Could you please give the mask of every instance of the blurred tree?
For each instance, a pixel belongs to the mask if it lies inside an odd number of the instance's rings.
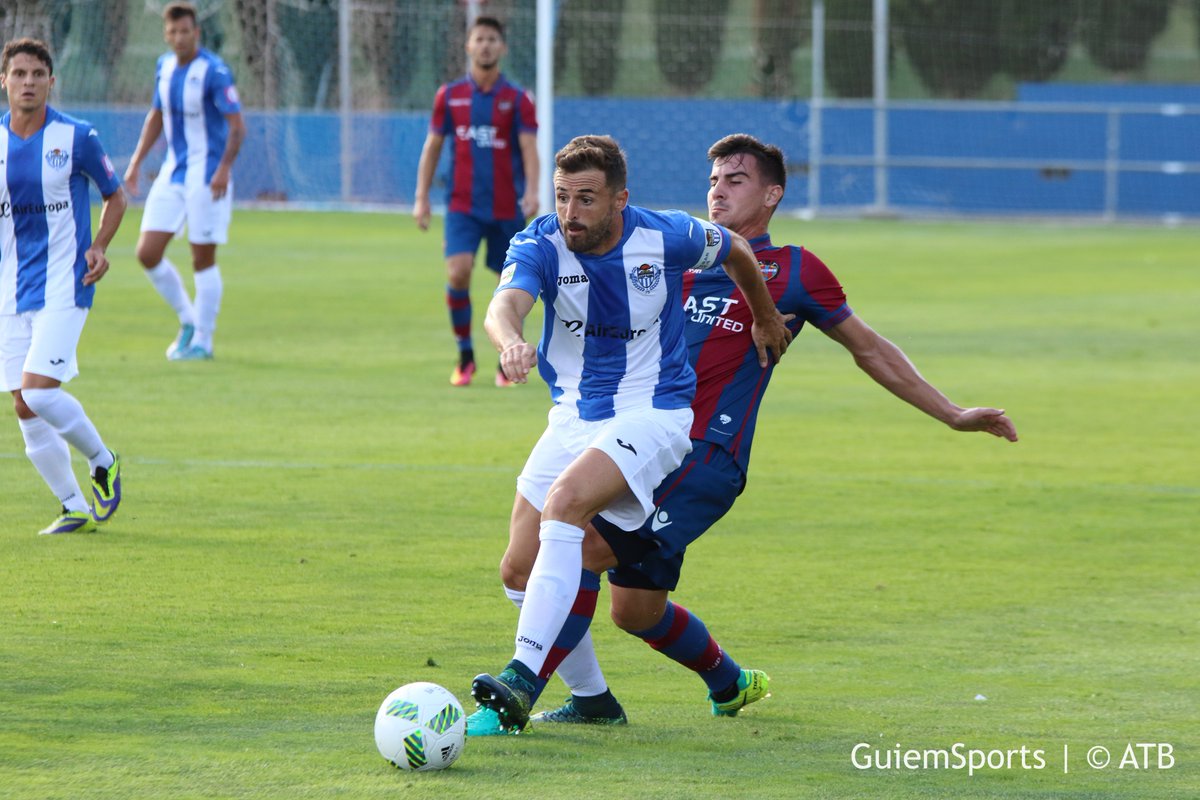
[[[825,67],[826,82],[838,96],[846,98],[870,97],[873,93],[873,0],[826,0]],[[889,62],[893,49],[889,47]]]
[[[997,4],[999,13],[998,24],[1002,38],[1001,55],[1003,71],[1020,81],[1046,81],[1061,70],[1067,59],[1072,38],[1076,29],[1079,9],[1079,0],[1000,0]]]
[[[755,0],[755,61],[756,79],[763,97],[789,97],[795,94],[793,74],[793,57],[795,49],[810,37],[811,0]]]
[[[562,81],[569,65],[569,50],[573,47],[583,93],[590,96],[608,95],[613,91],[618,75],[618,55],[623,25],[625,0],[565,0],[561,6],[554,46],[554,63],[556,85]]]
[[[1000,69],[1002,61],[998,33],[999,6],[995,0],[896,0],[892,11],[897,32],[912,65],[925,86],[937,97],[968,98],[977,95]]]
[[[1082,4],[1080,29],[1082,41],[1089,56],[1095,64],[1115,72],[1127,72],[1139,70],[1145,65],[1153,40],[1166,28],[1172,0],[1093,0]]]
[[[655,36],[657,58],[660,70],[670,85],[681,92],[692,94],[704,88],[711,81],[720,58],[730,0],[654,0]]]

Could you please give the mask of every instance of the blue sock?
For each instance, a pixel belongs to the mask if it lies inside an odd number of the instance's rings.
[[[727,655],[710,634],[702,620],[680,605],[668,602],[665,613],[656,625],[649,629],[631,633],[647,642],[651,647],[698,674],[713,693],[724,690],[737,681],[740,675],[741,669],[737,662]]]

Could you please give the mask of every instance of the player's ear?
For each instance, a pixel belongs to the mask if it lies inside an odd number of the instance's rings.
[[[783,188],[778,185],[773,185],[768,188],[765,199],[765,205],[774,208],[780,201],[783,194]]]
[[[616,209],[622,212],[628,203],[629,193],[627,188],[625,188],[616,196]]]

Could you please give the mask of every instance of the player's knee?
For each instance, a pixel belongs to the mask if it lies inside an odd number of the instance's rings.
[[[17,417],[24,420],[32,419],[37,416],[28,406],[23,397],[22,392],[17,391],[13,392],[14,410]]]
[[[528,580],[532,567],[532,563],[528,563],[525,559],[518,558],[507,553],[502,558],[500,564],[500,576],[504,586],[515,590],[522,591],[526,589]]]
[[[638,608],[620,604],[614,601],[610,608],[610,616],[615,626],[628,633],[633,633],[644,631],[653,626],[653,622],[646,623],[645,615]]]
[[[21,393],[21,403],[30,416],[22,418],[31,418],[35,416],[42,416],[44,409],[54,404],[60,395],[60,388],[52,388],[24,389]],[[21,414],[20,409],[17,416]]]
[[[160,264],[165,253],[156,246],[147,243],[139,242],[136,249],[136,256],[140,264],[146,269],[152,269],[156,267]]]
[[[581,527],[594,515],[591,508],[593,501],[591,495],[575,481],[558,481],[551,488],[547,496],[542,515],[542,520],[557,520]]]

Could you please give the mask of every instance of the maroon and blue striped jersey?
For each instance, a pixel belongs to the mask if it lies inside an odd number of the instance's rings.
[[[689,359],[697,374],[697,391],[692,406],[695,416],[690,438],[714,443],[729,452],[745,474],[759,408],[775,365],[761,369],[751,334],[753,315],[740,290],[720,266],[690,271],[684,274],[685,334],[689,350]],[[750,240],[771,296],[781,313],[797,315],[788,325],[796,335],[806,321],[823,331],[833,327],[853,315],[840,284],[825,264],[808,250],[795,246],[775,247],[766,235]]]
[[[522,219],[519,202],[525,190],[525,171],[518,137],[520,133],[537,131],[535,105],[530,94],[501,75],[490,91],[484,93],[469,75],[441,87],[436,94],[430,126],[432,131],[450,140],[450,182],[447,194],[448,211],[469,214],[484,221]]]

